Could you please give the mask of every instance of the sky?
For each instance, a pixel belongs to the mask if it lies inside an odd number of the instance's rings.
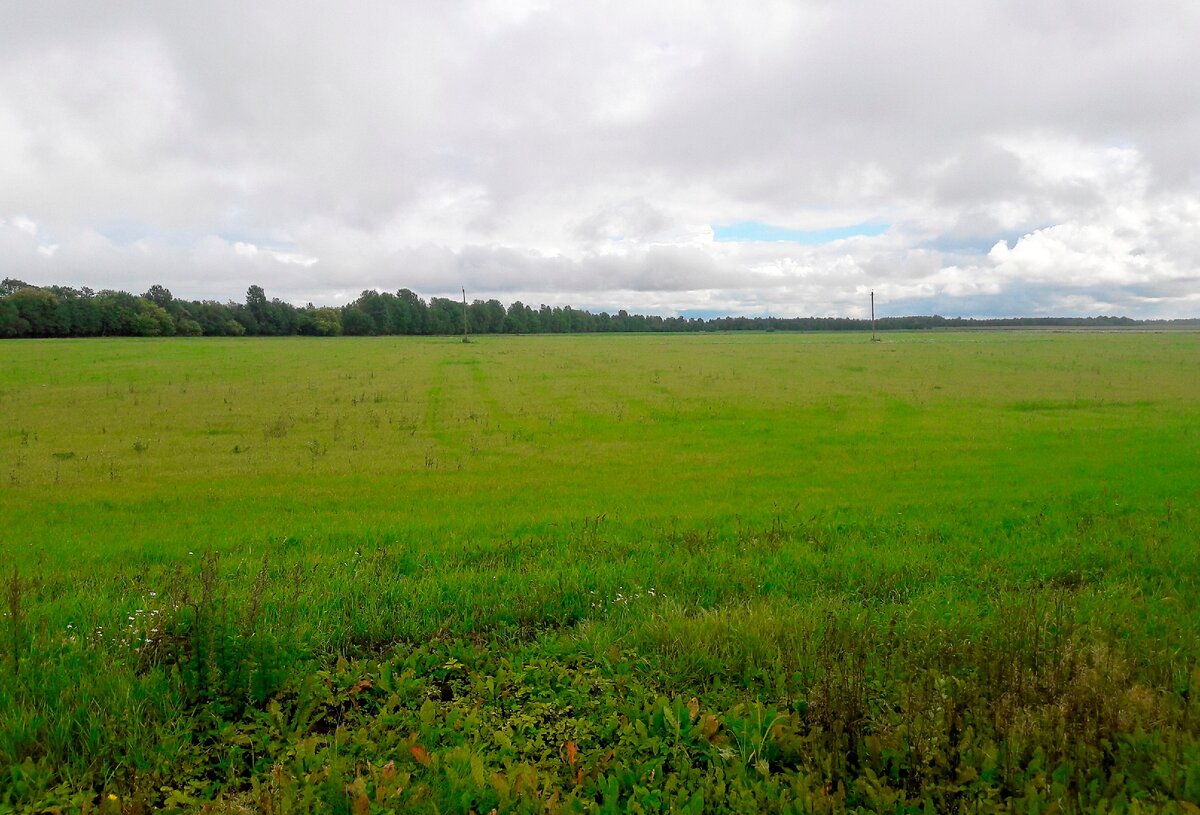
[[[241,300],[251,282],[292,303],[341,304],[370,289],[486,299],[665,314],[864,316],[874,290],[879,313],[967,316],[1123,315],[1146,318],[1200,317],[1200,3],[1190,0],[794,0],[790,2],[637,2],[208,0],[40,0],[0,4],[0,278],[140,292],[156,282],[189,299]]]

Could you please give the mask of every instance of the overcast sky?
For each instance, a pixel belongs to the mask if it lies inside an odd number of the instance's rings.
[[[808,2],[395,2],[38,0],[0,3],[0,277],[139,292],[156,282],[189,299],[241,300],[250,282],[294,303],[342,304],[367,288],[500,299],[671,314],[862,315],[872,288],[884,314],[1200,316],[1200,3],[1115,0],[812,0]]]

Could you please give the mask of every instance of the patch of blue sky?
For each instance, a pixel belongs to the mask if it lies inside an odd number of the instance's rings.
[[[190,248],[196,243],[198,236],[188,231],[163,229],[135,220],[121,219],[107,222],[96,230],[116,246],[128,247],[142,240],[175,248]]]
[[[959,255],[986,255],[998,242],[1003,242],[1010,248],[1014,245],[1021,235],[995,235],[993,236],[943,236],[918,244],[917,248]]]
[[[713,226],[714,240],[720,242],[789,242],[814,245],[828,243],[853,237],[875,237],[883,234],[890,228],[890,224],[868,223],[814,230],[799,230],[771,225],[756,221],[745,221],[732,224]]]
[[[108,222],[98,227],[97,231],[110,242],[122,246],[128,246],[140,240],[162,238],[165,234],[138,221],[121,219]]]
[[[722,318],[731,315],[730,310],[712,309],[683,309],[678,312],[679,316],[688,319],[692,319],[697,318],[707,320]]]
[[[919,244],[917,248],[962,255],[985,255],[998,243],[1003,242],[1009,249],[1014,248],[1021,238],[1038,229],[1046,228],[1054,224],[1050,224],[1046,226],[1005,233],[983,234],[945,234]]]

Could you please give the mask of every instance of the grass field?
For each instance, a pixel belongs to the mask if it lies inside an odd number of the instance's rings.
[[[209,801],[217,811],[476,812],[1200,811],[1200,546],[1200,333],[967,332],[887,335],[718,335],[484,337],[472,343],[422,338],[18,341],[0,342],[0,546],[5,601],[0,643],[0,811],[190,811]]]

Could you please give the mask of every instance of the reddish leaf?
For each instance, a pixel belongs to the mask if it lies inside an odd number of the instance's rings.
[[[414,759],[420,764],[425,767],[430,767],[432,763],[432,757],[425,748],[418,744],[414,744],[409,750]]]

